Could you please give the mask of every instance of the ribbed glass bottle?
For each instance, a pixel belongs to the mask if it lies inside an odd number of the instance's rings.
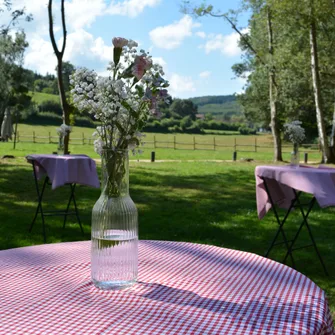
[[[107,150],[102,151],[102,190],[101,195],[95,204],[92,211],[91,252],[91,273],[93,282],[96,287],[106,290],[113,290],[122,289],[131,286],[136,282],[138,270],[138,214],[137,209],[129,194],[129,165],[128,150],[117,151]]]
[[[299,147],[298,143],[294,143],[293,147],[293,151],[291,153],[291,166],[295,167],[295,168],[299,167],[300,160]]]

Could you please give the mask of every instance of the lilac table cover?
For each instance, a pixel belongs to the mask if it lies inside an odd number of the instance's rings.
[[[85,155],[59,155],[37,154],[27,155],[26,158],[29,163],[35,162],[35,169],[38,179],[47,174],[52,184],[52,189],[54,189],[68,183],[75,183],[99,188],[100,184],[96,169],[96,164],[94,160]]]
[[[290,166],[257,166],[255,170],[256,186],[256,193],[258,217],[262,219],[272,206],[267,193],[262,178],[266,178],[269,191],[274,202],[280,207],[288,209],[294,197],[293,189],[314,195],[320,207],[335,206],[335,169],[322,166],[318,167],[300,166],[296,167]]]
[[[335,335],[332,318],[325,293],[308,278],[291,268],[255,254],[213,246],[188,243],[157,241],[139,241],[139,281],[130,289],[119,291],[103,291],[96,289],[92,283],[90,272],[90,241],[41,245],[0,251],[0,335],[308,335]]]

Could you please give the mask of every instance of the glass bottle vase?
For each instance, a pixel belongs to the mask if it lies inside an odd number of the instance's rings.
[[[295,167],[299,167],[300,158],[299,147],[297,143],[294,143],[293,147],[293,151],[291,153],[291,166]]]
[[[101,289],[108,290],[113,290],[122,289],[131,286],[136,282],[138,270],[138,214],[137,209],[129,194],[129,165],[128,150],[120,151],[104,150],[102,153],[102,190],[99,198],[93,208],[92,213],[91,240],[91,270],[92,280],[95,286]]]
[[[63,134],[59,134],[59,138],[58,142],[57,153],[59,155],[63,155],[64,153],[64,136]]]

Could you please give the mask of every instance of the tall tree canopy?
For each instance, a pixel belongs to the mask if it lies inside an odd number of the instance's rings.
[[[10,0],[5,0],[0,3],[0,14],[1,22],[5,22],[9,12],[10,16],[8,22],[0,24],[0,122],[1,122],[5,109],[9,106],[15,106],[19,109],[25,107],[30,101],[30,97],[27,95],[28,89],[23,78],[23,70],[22,66],[24,57],[24,51],[28,45],[25,34],[22,29],[18,29],[17,25],[18,25],[20,19],[23,18],[28,21],[32,20],[31,15],[25,15],[25,8],[18,10],[12,10],[12,4]],[[10,33],[14,26],[17,33]]]
[[[196,119],[197,109],[197,107],[191,100],[187,99],[174,99],[170,107],[170,110],[172,114],[178,117],[183,118],[187,116],[190,116],[191,121]]]
[[[247,117],[253,121],[258,121],[271,124],[275,145],[279,146],[275,152],[275,159],[280,161],[280,134],[282,130],[283,123],[295,119],[302,120],[309,136],[318,135],[320,145],[324,162],[335,162],[334,142],[335,136],[335,112],[334,108],[335,92],[335,78],[334,74],[335,62],[334,46],[335,40],[335,4],[333,0],[243,0],[241,10],[248,10],[252,13],[248,23],[249,33],[241,34],[237,27],[236,12],[225,14],[219,13],[210,5],[200,5],[192,10],[197,15],[209,15],[223,18],[229,22],[234,30],[240,33],[240,45],[245,52],[241,63],[234,65],[233,69],[238,76],[248,76],[245,93],[238,98],[243,106]],[[189,1],[184,2],[189,7]]]

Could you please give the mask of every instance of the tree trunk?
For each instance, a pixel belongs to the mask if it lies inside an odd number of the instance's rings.
[[[64,0],[61,0],[61,14],[62,22],[63,42],[61,51],[58,48],[55,40],[54,33],[53,21],[52,10],[52,0],[49,0],[48,6],[49,28],[49,33],[54,52],[57,58],[57,74],[59,94],[63,113],[63,122],[68,126],[70,122],[70,118],[71,106],[67,102],[64,86],[62,73],[62,69],[63,65],[62,61],[66,45],[67,34],[65,20],[65,13]],[[64,154],[68,154],[69,134],[67,133],[64,139]]]
[[[332,127],[330,139],[330,147],[333,148],[334,148],[335,140],[335,92],[334,90],[334,94],[333,111],[333,116]]]
[[[63,123],[67,125],[71,124],[70,123],[70,117],[71,107],[67,102],[66,94],[65,93],[63,80],[62,69],[62,59],[57,57],[58,63],[57,68],[58,86],[61,105],[63,113],[62,117],[63,119]],[[69,133],[67,133],[67,134],[64,138],[64,154],[68,154],[69,137]]]
[[[319,73],[318,50],[317,45],[316,30],[316,26],[315,21],[313,17],[313,9],[311,5],[312,16],[311,14],[310,35],[311,64],[311,69],[312,75],[314,96],[316,111],[316,115],[320,147],[322,152],[322,163],[329,163],[335,157],[330,157],[332,156],[328,146],[328,140],[326,135],[326,131],[324,119],[324,114],[321,97],[320,77]]]
[[[269,98],[270,102],[271,122],[270,124],[272,132],[274,143],[274,161],[282,161],[281,135],[280,132],[278,118],[277,98],[278,90],[277,92],[276,75],[276,70],[273,61],[274,50],[273,47],[273,35],[271,13],[268,7],[267,14],[268,38],[268,46],[270,58],[270,63],[268,67],[269,75]]]

